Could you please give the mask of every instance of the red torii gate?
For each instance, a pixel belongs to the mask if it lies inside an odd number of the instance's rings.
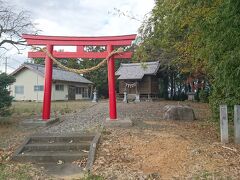
[[[114,50],[114,46],[129,46],[136,37],[136,34],[119,36],[113,36],[91,37],[74,37],[58,36],[54,36],[34,35],[24,34],[22,38],[26,39],[28,45],[38,45],[45,46],[48,52],[50,52],[56,58],[105,58]],[[53,62],[51,58],[50,58],[43,52],[28,52],[28,57],[33,58],[45,58],[45,75],[44,94],[42,116],[42,120],[46,121],[50,119],[51,102],[52,75],[52,66]],[[116,102],[115,81],[115,65],[114,58],[122,58],[131,59],[132,53],[130,52],[124,52],[119,55],[115,55],[109,58],[108,63],[108,76],[109,98],[109,112],[110,120],[117,120]],[[54,46],[76,46],[76,52],[61,52],[53,51]],[[102,52],[88,52],[84,51],[84,46],[106,46],[106,51]]]

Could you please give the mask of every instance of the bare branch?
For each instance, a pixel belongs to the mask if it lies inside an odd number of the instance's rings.
[[[22,40],[16,41],[12,40],[4,39],[6,40],[2,40],[0,43],[0,47],[4,44],[9,43],[7,44],[18,45],[24,45],[24,46],[27,44],[23,43],[26,41]]]
[[[0,49],[3,49],[7,51],[8,49],[5,47],[1,47],[0,45]]]
[[[26,45],[25,41],[26,40],[22,39],[22,34],[27,33],[34,33],[38,32],[35,29],[34,25],[31,21],[29,12],[25,11],[18,11],[13,8],[15,7],[11,7],[4,1],[0,0],[0,46],[1,48],[7,44],[11,45],[18,50],[19,54],[20,53],[20,49],[18,46]],[[6,49],[6,46],[5,48],[2,49]]]

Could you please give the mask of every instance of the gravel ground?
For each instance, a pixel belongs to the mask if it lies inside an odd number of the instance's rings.
[[[107,179],[157,179],[161,178],[192,179],[200,179],[205,176],[210,177],[227,177],[239,177],[239,147],[232,144],[226,145],[232,149],[237,149],[237,153],[228,149],[224,148],[219,143],[219,137],[217,128],[207,123],[210,115],[208,104],[187,102],[165,101],[158,102],[150,102],[130,103],[126,104],[121,102],[117,103],[118,118],[128,117],[133,121],[134,126],[130,128],[120,128],[111,130],[107,129],[103,130],[95,161],[93,168],[93,173],[102,176]],[[75,110],[71,113],[60,116],[60,122],[47,127],[35,128],[22,128],[15,123],[15,125],[4,126],[1,130],[7,133],[1,132],[2,137],[0,149],[9,145],[14,145],[13,149],[27,136],[34,133],[41,134],[53,133],[60,134],[65,134],[82,132],[87,131],[100,131],[104,121],[108,116],[108,101],[101,101],[97,103],[88,104],[86,108]],[[163,110],[165,105],[173,105],[182,104],[191,106],[194,110],[197,121],[163,121]],[[232,168],[228,169],[229,165]],[[15,133],[8,133],[14,131]]]
[[[47,127],[44,131],[44,133],[65,134],[71,133],[75,133],[94,130],[101,126],[103,121],[107,116],[108,112],[108,104],[106,103],[97,103],[99,104],[94,104],[88,108],[75,113],[70,113],[65,115],[60,118],[60,122],[58,124],[54,124],[51,126]]]
[[[60,123],[51,126],[46,128],[45,130],[40,132],[49,133],[54,133],[58,134],[69,133],[74,133],[86,131],[95,131],[99,129],[102,125],[104,121],[108,116],[108,101],[103,101],[96,104],[94,104],[90,107],[79,112],[67,114],[60,118]],[[150,102],[130,103],[126,104],[121,102],[117,103],[118,118],[123,118],[127,117],[131,119],[135,125],[141,125],[143,120],[157,120],[162,119],[164,105],[169,104],[176,104],[176,102],[171,101],[165,102],[167,101],[162,101],[158,102]],[[201,116],[198,111],[202,111],[198,108],[196,114],[197,118]],[[194,106],[194,103],[183,103],[186,105]]]

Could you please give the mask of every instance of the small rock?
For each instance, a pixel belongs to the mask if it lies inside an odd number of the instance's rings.
[[[191,155],[197,155],[201,153],[202,151],[199,149],[195,149],[191,151]]]
[[[176,105],[177,106],[173,105],[168,105],[164,107],[164,116],[163,118],[167,120],[194,120],[196,119],[195,116],[194,112],[192,108],[188,106]]]
[[[90,151],[84,150],[81,151],[87,153]]]
[[[57,164],[60,165],[64,163],[62,160],[58,160]]]

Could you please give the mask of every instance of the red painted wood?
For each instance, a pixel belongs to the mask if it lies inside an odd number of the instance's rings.
[[[134,40],[136,38],[136,34],[127,35],[113,36],[105,36],[85,37],[87,36],[83,37],[63,36],[55,36],[37,35],[27,34],[23,34],[22,37],[27,40],[28,39],[34,39],[39,41],[44,40],[55,40],[60,41],[58,40],[69,41],[106,41],[116,40],[120,41],[128,39],[129,40]]]
[[[77,46],[77,52],[83,52],[84,50],[84,46]]]
[[[130,35],[116,36],[112,36],[92,37],[70,37],[50,36],[30,35],[26,35],[26,34],[22,37],[27,40],[28,45],[41,45],[52,44],[56,46],[71,46],[90,45],[88,46],[95,45],[99,45],[97,46],[104,45],[115,45],[124,46],[131,45],[131,42],[135,39],[136,35]]]
[[[108,54],[107,52],[74,52],[58,52],[54,51],[53,54],[54,57],[57,58],[90,58],[106,58]],[[28,52],[28,57],[31,58],[45,58],[45,53],[43,52]],[[130,59],[132,55],[132,52],[125,52],[118,55],[115,55],[115,58]]]
[[[47,56],[45,58],[45,77],[44,94],[43,105],[42,118],[45,122],[46,121],[50,118],[51,104],[51,99],[52,81],[52,59]],[[53,50],[53,45],[47,45],[47,49],[51,54]]]
[[[114,41],[81,41],[70,41],[58,40],[60,41],[52,40],[39,40],[41,41],[34,39],[27,39],[27,43],[30,45],[44,45],[49,43],[50,44],[54,44],[56,46],[79,46],[83,45],[88,46],[94,46],[94,45],[98,46],[111,45],[122,46],[126,46],[131,44],[132,40]]]
[[[131,35],[115,36],[88,37],[74,37],[58,36],[54,36],[34,35],[24,34],[22,38],[26,39],[28,45],[41,45],[46,46],[49,52],[53,53],[53,56],[57,58],[106,58],[109,53],[113,50],[113,46],[129,46],[136,37],[135,33]],[[44,97],[43,110],[42,117],[44,121],[50,118],[51,100],[52,75],[52,60],[42,52],[29,52],[27,57],[35,58],[40,57],[45,59],[45,76]],[[121,58],[125,58],[130,59],[133,53],[129,52],[125,52],[118,55],[115,55],[108,60],[108,70],[109,92],[109,114],[111,120],[116,120],[117,116],[116,105],[115,78],[114,59]],[[61,52],[53,51],[53,46],[77,46],[77,52]],[[84,46],[95,46],[107,46],[107,51],[103,52],[84,52]]]
[[[110,120],[116,120],[117,118],[116,104],[116,100],[115,83],[115,63],[114,58],[113,56],[109,58],[108,63],[108,81],[109,97],[109,112]],[[113,51],[113,47],[110,45],[108,45],[107,48],[108,53],[111,53]]]

